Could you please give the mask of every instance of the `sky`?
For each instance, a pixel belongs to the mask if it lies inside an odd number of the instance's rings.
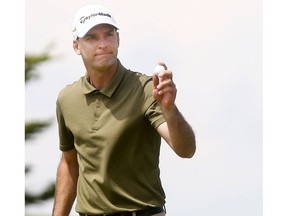
[[[231,1],[225,0],[179,1],[124,1],[93,1],[108,6],[113,12],[120,29],[120,43],[119,58],[126,67],[150,75],[157,61],[164,61],[173,72],[178,91],[176,103],[182,113],[195,130],[197,142],[197,152],[192,159],[181,159],[163,142],[160,161],[162,183],[167,196],[167,215],[227,216],[234,215],[260,216],[263,212],[262,197],[263,176],[262,167],[263,148],[262,111],[263,100],[262,89],[263,85],[262,80],[262,2],[258,0]],[[25,180],[25,187],[36,192],[44,188],[49,182],[54,181],[61,153],[58,148],[57,126],[55,116],[55,101],[60,90],[66,85],[76,80],[86,72],[80,58],[75,54],[72,48],[71,24],[73,15],[77,8],[91,1],[72,1],[25,0],[25,53],[36,54],[47,49],[56,57],[50,62],[37,68],[41,76],[39,80],[29,83],[25,87],[25,120],[52,118],[53,126],[43,133],[39,137],[25,145],[25,164],[33,164],[33,171]],[[52,208],[52,201],[26,208],[26,213],[36,214],[41,213],[49,215]],[[78,215],[73,210],[70,215]]]

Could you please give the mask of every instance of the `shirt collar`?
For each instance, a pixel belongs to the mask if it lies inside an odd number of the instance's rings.
[[[116,72],[114,76],[110,82],[103,88],[99,90],[95,89],[95,87],[91,85],[89,80],[89,76],[87,72],[86,73],[82,80],[82,88],[83,94],[88,94],[92,92],[99,92],[108,97],[111,97],[119,85],[123,77],[126,70],[119,60],[118,61],[118,67]]]

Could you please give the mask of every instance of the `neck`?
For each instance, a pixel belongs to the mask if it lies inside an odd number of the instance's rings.
[[[114,64],[113,66],[107,69],[99,70],[92,70],[88,71],[90,84],[94,86],[97,89],[101,89],[107,85],[113,78],[117,71],[118,64]]]

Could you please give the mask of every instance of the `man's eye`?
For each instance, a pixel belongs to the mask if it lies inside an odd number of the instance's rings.
[[[88,40],[91,40],[97,38],[93,35],[89,35],[85,38]]]
[[[114,36],[114,31],[111,31],[106,34],[110,37],[113,36]]]

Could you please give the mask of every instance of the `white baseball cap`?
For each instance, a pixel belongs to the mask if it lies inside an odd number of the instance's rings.
[[[108,24],[114,26],[117,30],[118,28],[116,22],[110,10],[107,8],[101,5],[93,4],[89,4],[85,6],[84,6],[77,10],[74,16],[72,30],[74,39],[80,38],[82,37],[93,27],[100,24]]]

